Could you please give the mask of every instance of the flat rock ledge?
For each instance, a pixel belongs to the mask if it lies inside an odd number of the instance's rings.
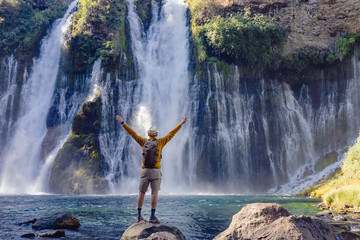
[[[145,221],[141,221],[141,222],[131,225],[124,233],[121,238],[121,240],[185,240],[184,236],[179,229],[173,226],[160,224],[153,224]]]
[[[238,240],[259,239],[266,240],[275,239],[298,240],[337,240],[336,236],[331,227],[326,223],[319,219],[305,216],[298,216],[292,215],[284,208],[280,204],[272,203],[255,203],[253,204],[249,204],[243,207],[242,210],[233,216],[230,226],[223,232],[214,238],[214,240]]]

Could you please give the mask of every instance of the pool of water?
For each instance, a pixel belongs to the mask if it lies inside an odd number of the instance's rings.
[[[66,231],[66,237],[61,239],[119,239],[124,231],[136,221],[137,212],[136,207],[137,196],[70,196],[50,195],[0,196],[0,236],[3,240],[12,239],[19,239],[22,234],[34,232],[30,226],[16,224],[30,219],[49,215],[61,211],[69,211],[80,220],[81,226],[78,231]],[[302,215],[313,215],[320,211],[315,207],[320,201],[316,199],[304,198],[289,196],[248,196],[226,195],[213,196],[207,195],[185,196],[164,196],[160,195],[158,201],[157,216],[162,223],[173,225],[180,229],[187,239],[212,239],[227,228],[233,215],[240,211],[245,204],[259,202],[273,202],[280,203],[293,214]],[[150,196],[146,195],[143,211],[143,217],[147,220],[150,215]]]

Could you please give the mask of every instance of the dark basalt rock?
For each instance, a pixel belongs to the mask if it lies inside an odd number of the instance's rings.
[[[38,219],[37,220],[32,226],[33,229],[39,229],[37,230],[46,229],[65,229],[76,230],[79,228],[80,224],[78,219],[71,214],[66,212],[60,212],[47,217],[43,217]]]
[[[35,223],[37,219],[35,218],[31,218],[33,219],[29,219],[28,221],[21,222],[16,225],[26,225]]]
[[[157,224],[153,224],[145,221],[141,221],[141,222],[131,225],[124,233],[121,238],[121,240],[135,240],[139,239],[144,240],[185,240],[184,236],[178,228],[169,225]]]
[[[26,233],[28,234],[24,234],[20,237],[23,238],[34,238],[37,236],[33,233]]]
[[[360,240],[360,236],[354,233],[348,232],[343,232],[338,236],[339,238],[337,239],[348,240]]]
[[[37,235],[40,237],[54,238],[58,238],[65,237],[65,231],[63,230],[56,230],[56,231],[41,233]]]

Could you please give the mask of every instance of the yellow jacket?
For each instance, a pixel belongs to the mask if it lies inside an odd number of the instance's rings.
[[[162,148],[173,138],[176,133],[180,130],[181,126],[179,123],[175,128],[168,133],[165,137],[159,138],[157,142],[158,144],[159,156],[158,161],[155,165],[156,168],[161,168],[161,163],[160,165]],[[132,129],[126,124],[124,122],[123,126],[126,131],[132,136],[141,147],[145,146],[144,145],[147,140],[148,139],[140,136]],[[155,137],[153,137],[149,136],[150,138],[150,140],[153,140],[157,138]],[[145,168],[144,164],[142,164],[142,168]]]

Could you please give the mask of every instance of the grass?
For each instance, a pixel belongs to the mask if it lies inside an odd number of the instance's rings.
[[[347,186],[337,189],[333,190],[327,193],[323,196],[323,199],[326,204],[331,206],[334,208],[341,209],[350,208],[359,209],[360,207],[360,184],[354,184],[352,185]]]
[[[351,208],[360,209],[360,136],[356,142],[354,146],[350,147],[342,164],[340,172],[338,173],[332,178],[319,184],[318,186],[314,186],[309,189],[310,193],[309,195],[313,197],[320,197],[323,199],[324,203],[333,208],[338,208],[342,209],[347,208]]]

